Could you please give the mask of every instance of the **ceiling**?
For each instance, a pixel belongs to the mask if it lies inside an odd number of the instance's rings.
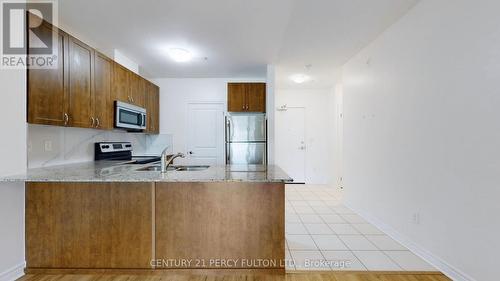
[[[276,65],[278,82],[287,83],[289,74],[306,71],[313,79],[311,83],[322,85],[331,80],[334,71],[412,7],[418,0],[206,0],[72,0],[59,1],[59,21],[63,27],[68,26],[84,38],[91,38],[93,43],[105,51],[117,49],[141,66],[142,70],[151,77],[265,77],[267,63]],[[166,50],[173,47],[189,49],[195,56],[193,61],[181,64],[173,62],[166,54]],[[304,66],[308,64],[312,65],[308,71]]]

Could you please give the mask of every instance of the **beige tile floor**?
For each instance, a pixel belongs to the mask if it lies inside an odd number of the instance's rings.
[[[411,252],[342,204],[342,192],[332,187],[317,185],[286,185],[286,251],[288,263],[287,270],[357,270],[364,271],[368,270],[377,271],[435,271],[436,269]]]

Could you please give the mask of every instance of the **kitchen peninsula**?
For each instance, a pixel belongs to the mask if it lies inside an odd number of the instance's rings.
[[[24,175],[3,180],[26,182],[26,272],[80,272],[128,270],[133,271],[173,270],[182,271],[213,270],[234,270],[284,272],[285,244],[284,220],[285,208],[284,183],[292,180],[277,166],[254,166],[252,172],[244,171],[239,166],[214,166],[201,171],[169,171],[165,173],[143,170],[149,165],[135,165],[119,163],[115,161],[100,161],[32,169]]]

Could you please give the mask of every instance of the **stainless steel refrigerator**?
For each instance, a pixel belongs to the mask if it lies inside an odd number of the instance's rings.
[[[229,113],[226,117],[226,164],[251,165],[263,165],[267,164],[267,124],[266,115],[261,113]]]

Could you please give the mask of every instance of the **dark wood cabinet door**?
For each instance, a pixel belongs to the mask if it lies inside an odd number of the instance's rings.
[[[53,31],[57,32],[57,40],[54,44],[55,52],[57,55],[57,68],[51,69],[29,69],[27,73],[27,84],[28,122],[36,124],[57,125],[61,126],[65,125],[66,120],[65,116],[66,112],[65,102],[66,96],[67,77],[66,58],[65,54],[66,48],[65,40],[67,39],[67,35],[63,32],[54,27],[48,23],[45,22],[38,27],[38,37],[51,37]]]
[[[249,83],[246,85],[247,95],[247,111],[252,112],[266,112],[266,83]]]
[[[92,105],[93,91],[93,49],[73,37],[68,37],[68,58],[69,78],[67,102],[70,126],[77,127],[91,128],[95,126],[95,117],[92,115],[93,111]]]
[[[280,183],[253,183],[235,182],[213,183],[163,183],[156,183],[155,202],[156,218],[156,257],[167,260],[197,260],[201,263],[185,265],[189,268],[218,268],[209,261],[215,258],[236,261],[232,268],[265,268],[265,263],[252,265],[241,263],[242,260],[262,260],[277,261],[275,268],[284,267],[282,261],[285,257],[284,184]],[[171,265],[172,268],[185,267],[181,265]]]
[[[146,132],[152,134],[159,134],[159,88],[155,85],[147,81],[146,82],[146,105],[148,120]]]
[[[126,68],[103,55],[97,53],[94,49],[47,22],[43,21],[37,28],[37,35],[42,39],[52,37],[53,31],[57,33],[56,40],[54,45],[57,67],[50,69],[27,69],[27,123],[90,128],[112,129],[114,118],[114,101],[121,101],[143,107],[147,106],[146,95],[149,90],[148,81]],[[159,118],[153,118],[152,131],[159,133]],[[151,110],[157,115],[159,115],[158,94]],[[28,13],[28,22],[37,16]],[[155,92],[160,92],[155,85]]]
[[[154,183],[76,183],[72,182],[62,183],[35,182],[26,184],[26,254],[27,268],[92,269],[115,268],[130,269],[139,268],[146,269],[151,268],[150,262],[153,257],[153,202],[152,204]]]
[[[154,128],[153,105],[154,101],[153,94],[153,88],[151,83],[147,81],[146,86],[146,90],[145,101],[146,105],[145,107],[147,111],[147,124],[145,132],[148,133],[152,133]]]
[[[130,93],[131,103],[138,106],[143,107],[145,107],[145,90],[146,80],[138,75],[131,71],[129,73],[130,89]]]
[[[94,116],[96,119],[95,127],[101,129],[113,129],[114,109],[111,99],[112,75],[113,67],[113,61],[98,52],[95,52],[94,67],[94,102],[93,106],[94,110]]]
[[[160,114],[159,116],[160,110],[160,104],[159,87],[153,84],[150,85],[151,93],[151,97],[152,101],[151,106],[152,110],[151,119],[151,124],[152,124],[151,128],[151,132],[154,134],[159,134],[160,118]]]
[[[228,96],[227,100],[228,104],[228,111],[231,112],[242,112],[246,111],[247,104],[246,101],[246,88],[245,83],[228,83]]]
[[[135,104],[133,99],[136,94],[139,90],[139,78],[136,74],[131,71],[128,71],[129,80],[130,90],[130,102],[131,104]]]
[[[113,66],[113,71],[112,94],[112,99],[113,103],[116,100],[128,103],[131,103],[130,95],[129,70],[114,61]]]

